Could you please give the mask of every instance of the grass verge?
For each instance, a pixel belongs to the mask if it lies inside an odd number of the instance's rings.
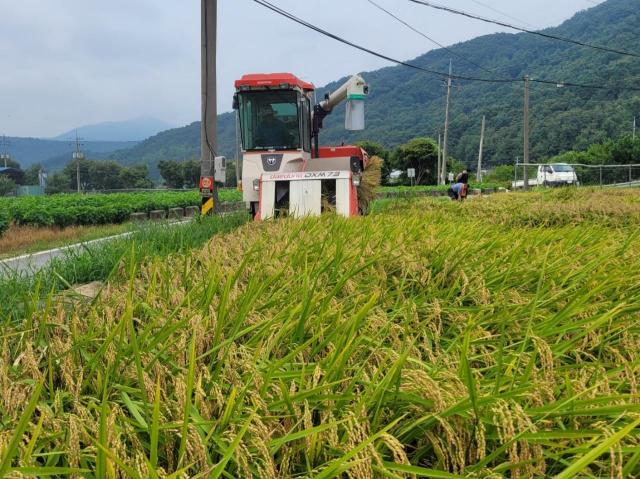
[[[247,221],[248,217],[244,212],[220,217],[197,218],[192,221],[170,227],[162,223],[147,223],[135,226],[131,236],[96,245],[90,245],[80,250],[71,251],[60,258],[56,258],[44,269],[34,275],[7,273],[0,277],[0,316],[12,319],[23,317],[39,306],[42,298],[67,288],[71,285],[108,279],[117,267],[121,266],[124,258],[133,254],[139,263],[154,257],[164,258],[173,253],[184,252],[202,245],[214,235],[228,232]]]
[[[64,228],[25,226],[12,225],[3,236],[0,236],[0,259],[47,250],[75,243],[89,241],[126,232],[132,229],[133,225],[128,223],[113,225],[85,226],[76,226]]]

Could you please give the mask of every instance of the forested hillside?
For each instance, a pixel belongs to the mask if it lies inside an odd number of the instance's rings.
[[[200,158],[200,122],[195,122],[184,127],[168,130],[151,137],[132,148],[116,152],[110,157],[124,165],[146,164],[149,168],[151,176],[155,179],[159,178],[157,163],[162,160],[186,160]],[[218,117],[219,154],[233,158],[235,150],[235,113],[226,113]]]
[[[527,74],[536,79],[588,84],[637,87],[640,79],[640,59],[590,49],[526,34],[506,34],[502,33],[477,38],[451,47],[457,55],[468,58],[492,72],[485,71],[457,56],[453,56],[454,74],[486,78],[521,78]],[[640,114],[640,92],[563,87],[532,83],[530,96],[532,161],[541,160],[567,150],[587,148],[591,144],[630,132],[634,114]],[[339,108],[326,121],[321,141],[327,145],[373,138],[390,148],[418,136],[436,136],[444,122],[445,87],[441,78],[401,66],[394,66],[363,74],[372,88],[367,103],[367,129],[361,132],[346,132],[343,127],[345,109]],[[501,84],[455,80],[452,95],[450,142],[452,156],[470,164],[475,161],[482,114],[487,116],[486,157],[489,163],[509,163],[522,153],[522,127],[523,83]],[[640,10],[638,0],[610,0],[600,5],[579,13],[562,25],[547,32],[613,48],[640,52]],[[185,127],[161,133],[131,149],[117,153],[114,158],[126,164],[146,163],[154,170],[158,160],[198,157],[200,124],[196,122]],[[219,116],[219,149],[222,154],[233,157],[235,136],[234,114],[229,113]],[[416,65],[438,71],[447,71],[451,53],[441,49],[432,51],[412,61]],[[318,91],[320,98],[326,90],[337,88],[344,78]],[[430,14],[426,7],[423,15]]]
[[[520,78],[527,74],[536,79],[548,79],[574,83],[637,86],[640,78],[640,59],[592,50],[523,33],[490,35],[452,46],[451,50],[496,73],[490,74],[459,58],[453,57],[454,73],[462,76]],[[634,93],[593,89],[559,88],[553,85],[532,84],[530,99],[532,160],[542,159],[566,150],[586,148],[590,144],[631,132],[634,114],[640,114],[640,90]],[[367,107],[367,130],[351,135],[343,129],[343,111],[327,120],[324,140],[329,142],[350,141],[363,138],[376,138],[389,147],[420,135],[436,135],[443,127],[446,89],[441,79],[403,67],[392,67],[364,74],[372,88]],[[486,157],[496,163],[509,162],[522,153],[523,82],[509,85],[462,81],[455,81],[453,89],[450,138],[452,155],[470,163],[476,158],[482,114],[487,116]],[[579,13],[559,27],[545,32],[640,53],[640,34],[636,26],[640,23],[640,3],[636,0],[609,0],[601,5]],[[435,50],[412,61],[415,65],[446,72],[451,54],[443,50]],[[326,87],[330,89],[339,86],[337,82]]]

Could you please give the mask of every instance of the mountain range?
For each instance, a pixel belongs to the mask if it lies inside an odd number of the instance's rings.
[[[595,50],[524,33],[499,33],[480,37],[442,49],[434,50],[409,62],[422,68],[446,73],[451,59],[455,75],[493,80],[516,80],[502,83],[479,81],[453,80],[449,140],[450,152],[457,159],[471,165],[476,162],[482,115],[486,117],[487,127],[483,154],[488,164],[512,163],[522,152],[524,76],[529,75],[532,80],[530,91],[531,161],[540,161],[567,150],[584,148],[593,143],[631,133],[634,115],[640,114],[640,91],[625,91],[619,87],[636,87],[640,76],[639,58]],[[402,66],[393,66],[362,74],[371,87],[366,103],[367,128],[360,132],[344,131],[344,108],[338,108],[326,119],[320,142],[326,144],[349,143],[360,140],[375,140],[387,147],[394,147],[418,136],[436,137],[443,130],[446,88],[444,78]],[[546,29],[543,33],[566,37],[611,48],[639,53],[640,35],[637,29],[640,19],[638,0],[610,0],[579,13],[558,27]],[[112,157],[128,164],[143,162],[151,166],[162,158],[198,157],[200,123],[195,122],[185,127],[163,132],[125,151],[116,152]],[[219,152],[233,158],[235,150],[235,122],[233,113],[226,113],[218,117]],[[318,98],[340,86],[347,76],[318,90]],[[559,87],[555,82],[602,86],[606,88],[589,88]],[[536,80],[551,81],[551,85],[540,83]]]
[[[76,134],[85,141],[141,141],[160,132],[174,127],[175,126],[158,119],[147,117],[139,118],[121,121],[103,122],[79,127],[61,134],[54,138],[54,140],[67,140],[75,138]]]
[[[488,164],[512,163],[522,153],[522,140],[524,76],[529,75],[532,80],[530,91],[531,133],[531,161],[540,161],[567,150],[585,148],[591,144],[632,132],[633,117],[640,114],[640,92],[624,88],[636,88],[640,75],[640,59],[578,46],[524,33],[499,33],[480,37],[442,49],[433,50],[408,62],[425,69],[446,72],[452,60],[454,75],[512,82],[454,80],[452,89],[449,143],[451,156],[470,165],[476,161],[482,115],[486,116],[485,157]],[[371,87],[366,103],[367,128],[360,132],[344,131],[344,108],[338,108],[326,120],[320,139],[323,144],[349,143],[360,140],[375,140],[387,147],[394,147],[418,136],[436,137],[443,130],[446,88],[442,77],[402,66],[392,66],[362,74]],[[638,0],[609,0],[601,4],[580,12],[561,25],[542,32],[638,54],[640,14]],[[105,156],[127,165],[146,163],[157,177],[158,160],[198,158],[199,152],[200,122],[160,132],[142,141],[105,154],[95,146],[96,155]],[[218,116],[218,152],[228,157],[235,157],[235,113],[225,113]],[[347,80],[346,76],[317,90],[318,99]],[[558,87],[568,82],[603,88]],[[401,25],[390,24],[390,32]],[[543,85],[539,80],[552,82]]]
[[[48,171],[59,169],[71,159],[71,155],[76,147],[73,141],[66,141],[47,139],[15,137],[6,137],[9,151],[13,159],[19,162],[22,167],[26,168],[35,163],[41,163]],[[100,159],[106,158],[113,152],[124,149],[129,149],[139,142],[115,141],[82,141],[82,148],[87,158]]]

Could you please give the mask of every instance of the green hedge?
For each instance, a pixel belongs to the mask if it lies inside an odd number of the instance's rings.
[[[104,194],[62,194],[49,196],[0,198],[0,210],[8,212],[10,220],[21,225],[52,226],[64,227],[75,225],[92,225],[118,223],[128,220],[130,214],[136,212],[149,212],[153,210],[164,210],[177,207],[197,206],[201,204],[200,193],[196,190],[188,191],[169,191]],[[241,193],[232,189],[225,189],[219,191],[220,201],[224,202],[241,200]]]

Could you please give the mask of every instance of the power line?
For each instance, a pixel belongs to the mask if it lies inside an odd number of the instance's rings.
[[[448,73],[442,72],[421,67],[411,63],[393,58],[352,42],[303,20],[265,0],[251,0],[256,3],[295,22],[337,41],[382,59],[417,70],[446,78],[450,77]],[[519,79],[491,79],[474,77],[457,75],[451,75],[453,79],[494,83],[512,83],[522,81]]]
[[[640,54],[621,50],[614,49],[598,45],[583,42],[566,37],[563,37],[523,28],[497,20],[491,19],[463,11],[455,9],[423,0],[408,0],[411,2],[439,10],[459,15],[508,28],[553,40],[569,43],[601,51],[640,58]]]
[[[529,23],[520,19],[510,15],[489,5],[486,4],[478,0],[471,0],[472,2],[484,7],[507,18],[509,18],[516,21],[533,28],[537,28],[536,27]]]
[[[251,0],[254,2],[284,17],[330,38],[359,50],[390,62],[420,71],[445,78],[449,78],[457,80],[474,81],[487,83],[506,84],[520,83],[524,80],[520,78],[503,79],[499,78],[482,78],[469,76],[455,75],[450,75],[446,73],[421,67],[412,63],[402,61],[352,42],[303,20],[273,4],[266,0]],[[554,80],[530,78],[530,82],[542,84],[553,85],[557,87],[568,87],[614,91],[640,91],[640,87],[611,86],[594,84],[586,84]],[[408,0],[411,1],[418,2],[418,0]]]
[[[493,74],[498,73],[494,70],[490,70],[477,63],[465,56],[454,51],[443,44],[430,37],[423,32],[414,27],[391,12],[372,0],[366,0],[372,5],[385,13],[411,30],[424,38],[455,56],[460,58],[465,61],[488,73]]]

